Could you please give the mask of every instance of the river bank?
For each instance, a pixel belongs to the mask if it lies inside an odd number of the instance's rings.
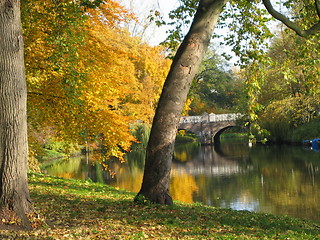
[[[259,214],[246,211],[236,211],[210,207],[200,204],[183,204],[176,201],[174,206],[165,206],[133,202],[134,193],[118,189],[108,186],[88,181],[70,180],[31,173],[29,177],[31,195],[38,213],[43,216],[49,224],[37,224],[38,228],[28,232],[1,231],[0,235],[1,239],[232,239],[236,238],[241,239],[314,239],[320,238],[320,224],[317,222],[267,214]],[[35,223],[39,222],[35,218]]]

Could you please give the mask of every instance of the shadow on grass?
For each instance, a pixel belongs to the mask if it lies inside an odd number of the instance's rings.
[[[172,206],[166,206],[151,204],[144,204],[132,202],[135,194],[121,190],[117,190],[111,187],[86,181],[69,180],[33,174],[30,177],[30,192],[36,208],[52,224],[55,237],[70,236],[75,238],[88,237],[88,239],[116,237],[123,238],[133,238],[137,239],[150,238],[162,239],[167,238],[234,238],[239,237],[243,239],[262,238],[282,238],[305,239],[314,239],[320,236],[319,223],[286,217],[282,217],[265,214],[260,214],[243,211],[236,211],[209,207],[199,204],[184,204],[178,203]],[[53,237],[52,232],[47,231],[47,238]]]

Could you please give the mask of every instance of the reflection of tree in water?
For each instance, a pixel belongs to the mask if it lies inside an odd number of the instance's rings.
[[[188,155],[188,161],[177,161],[179,156],[184,156],[182,151],[178,154],[175,155],[175,161],[173,161],[173,169],[180,171],[184,171],[187,173],[194,175],[204,174],[211,175],[209,174],[218,175],[228,175],[236,173],[246,170],[239,165],[239,163],[246,158],[243,155],[239,157],[231,156],[233,157],[222,155],[216,152],[213,146],[198,146],[195,148],[190,148],[192,147],[186,148],[190,152],[186,155]]]
[[[174,199],[186,202],[202,202],[209,205],[237,209],[242,209],[279,214],[287,214],[293,216],[310,218],[320,220],[319,204],[320,196],[320,190],[319,153],[304,150],[300,147],[284,146],[280,147],[274,146],[256,146],[250,149],[246,146],[240,150],[242,144],[222,143],[220,150],[214,149],[210,146],[200,147],[196,145],[186,145],[176,149],[175,156],[172,167],[170,191]],[[96,182],[103,182],[114,186],[132,191],[138,191],[141,186],[144,162],[144,150],[127,154],[126,163],[122,164],[118,161],[111,162],[110,167],[116,174],[114,178],[97,163],[87,163],[85,158],[72,158],[68,161],[64,160],[58,161],[47,169],[48,174],[69,178],[85,179],[88,177]],[[180,161],[179,156],[183,156],[183,150],[187,156],[185,161]]]
[[[108,171],[104,171],[100,163],[96,162],[95,164],[90,167],[88,175],[94,182],[102,182],[112,186],[131,191],[137,192],[141,186],[143,174],[144,159],[145,151],[141,150],[136,150],[128,153],[126,157],[126,162],[122,163],[116,160],[109,163],[110,170],[115,174],[113,175]]]
[[[82,163],[87,167],[87,178],[92,180],[94,182],[98,182],[103,183],[112,182],[113,180],[112,176],[109,171],[105,171],[105,169],[101,164],[99,161],[91,161],[87,162],[87,161]],[[111,165],[110,162],[109,165]]]
[[[197,147],[192,154],[189,154],[189,161],[184,162],[178,161],[173,162],[172,178],[177,179],[182,175],[187,175],[196,183],[197,191],[192,191],[193,201],[199,201],[210,205],[217,206],[230,205],[234,200],[234,195],[241,189],[235,181],[238,175],[241,175],[250,170],[251,172],[250,165],[244,165],[241,163],[246,161],[249,157],[245,153],[234,149],[243,147],[240,144],[235,147],[226,147],[222,148],[227,152],[227,154],[222,151],[218,151],[212,146],[207,146]],[[188,147],[189,151],[193,148]],[[240,155],[236,156],[237,153],[241,153]],[[232,150],[235,150],[233,154]]]
[[[252,174],[252,169],[250,168],[246,171],[240,171],[234,174],[224,175],[200,175],[196,176],[196,181],[198,185],[199,189],[199,193],[194,200],[198,201],[203,202],[209,205],[219,207],[231,208],[234,204],[238,202],[242,199],[248,199],[245,201],[251,202],[255,201],[251,190],[251,186],[257,183],[259,184],[259,179],[256,175]],[[239,205],[235,209],[239,210],[241,209],[245,209],[243,206],[249,204],[241,201],[242,206]]]
[[[185,162],[192,161],[192,159],[196,158],[198,154],[199,150],[199,144],[197,143],[188,143],[186,144],[177,144],[175,147],[174,152],[174,156],[173,161],[176,162]]]
[[[261,193],[264,197],[263,205],[268,207],[273,213],[310,218],[319,220],[320,213],[319,208],[320,193],[318,190],[320,186],[320,181],[319,164],[312,163],[312,159],[319,159],[319,155],[316,153],[304,151],[300,148],[296,148],[284,146],[277,147],[273,146],[271,150],[266,147],[257,147],[252,149],[251,160],[256,168],[258,168],[262,180]]]
[[[193,159],[183,163],[176,161],[173,164],[173,177],[180,171],[181,173],[193,176],[198,190],[193,193],[193,201],[199,201],[212,206],[251,210],[279,214],[287,214],[292,216],[319,219],[319,209],[318,205],[320,198],[319,186],[320,182],[319,163],[313,159],[319,159],[319,154],[309,151],[303,151],[301,147],[256,146],[251,149],[247,148],[237,149],[236,145],[221,144],[220,147],[213,150],[209,147],[201,147],[197,154],[193,154]]]
[[[86,175],[84,170],[83,172],[83,167],[81,163],[82,159],[81,157],[76,157],[68,159],[70,158],[59,159],[47,166],[42,170],[46,173],[50,175],[65,178],[82,179],[80,180],[86,179]]]
[[[247,143],[248,142],[230,142],[232,143],[216,144],[214,146],[214,151],[222,157],[233,157],[238,159],[242,157],[245,158],[249,157],[248,156],[249,147]]]
[[[195,177],[191,175],[183,172],[176,173],[174,169],[173,169],[171,173],[172,175],[170,185],[170,193],[173,199],[181,201],[185,203],[192,203],[194,202],[193,197],[194,194],[198,192],[198,187],[195,181]]]

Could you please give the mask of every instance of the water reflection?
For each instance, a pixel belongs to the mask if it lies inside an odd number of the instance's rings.
[[[257,146],[250,148],[244,142],[223,143],[219,146],[214,148],[210,146],[201,147],[196,144],[181,145],[176,147],[172,168],[170,190],[173,198],[187,203],[202,202],[208,205],[219,207],[287,215],[298,217],[320,220],[320,213],[318,205],[320,198],[320,192],[319,153],[306,150],[300,147],[288,146]],[[130,152],[124,165],[116,161],[111,163],[111,167],[116,174],[114,178],[107,172],[103,171],[100,164],[90,163],[84,158],[75,158],[68,161],[60,161],[46,169],[49,174],[62,177],[84,179],[89,178],[94,181],[106,183],[113,186],[136,192],[140,189],[143,175],[144,151]]]

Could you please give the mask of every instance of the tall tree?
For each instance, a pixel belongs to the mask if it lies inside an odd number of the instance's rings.
[[[227,0],[200,0],[197,9],[196,13],[189,31],[178,49],[174,58],[161,95],[153,122],[152,128],[146,154],[144,175],[142,185],[136,199],[141,195],[145,197],[152,202],[163,204],[173,204],[172,199],[168,192],[170,177],[170,171],[175,138],[182,109],[190,87],[191,82],[197,72],[204,55],[204,53],[208,46],[214,28]],[[278,19],[286,22],[287,26],[297,32],[301,30],[299,26],[291,23],[292,21],[284,17],[281,13]],[[311,27],[312,31],[304,31],[303,36],[313,34],[319,30],[320,21],[318,21]],[[247,1],[236,1],[240,2],[239,6],[249,10],[251,3]],[[276,12],[271,9],[269,1],[264,1],[269,12],[274,15]],[[318,11],[319,1],[315,0]],[[198,1],[187,1],[194,4]]]
[[[279,26],[278,30],[273,38],[266,54],[267,61],[257,61],[247,67],[242,71],[248,84],[250,104],[251,127],[253,139],[265,138],[264,133],[270,141],[298,141],[303,140],[294,138],[294,129],[311,120],[317,116],[319,96],[319,79],[320,64],[319,55],[320,51],[319,38],[320,34],[314,34],[306,37],[302,37],[284,26]],[[319,1],[309,0],[301,1],[288,1],[284,2],[291,19],[295,19],[295,25],[303,26],[307,29],[315,29],[319,22],[315,5]]]
[[[1,0],[0,3],[0,96],[0,209],[1,219],[6,220],[16,216],[23,220],[24,224],[28,224],[27,215],[33,211],[33,206],[30,199],[27,182],[27,157],[28,153],[27,136],[27,128],[26,107],[27,93],[25,77],[24,61],[23,40],[21,23],[20,18],[20,1],[16,0]]]
[[[165,82],[153,122],[152,128],[149,141],[147,148],[146,160],[143,181],[141,189],[137,196],[142,195],[151,201],[162,204],[173,204],[172,199],[168,192],[170,177],[170,172],[176,134],[181,113],[192,81],[199,67],[209,43],[213,31],[223,7],[227,1],[225,0],[201,0],[190,29],[179,48],[175,56],[171,67]]]

